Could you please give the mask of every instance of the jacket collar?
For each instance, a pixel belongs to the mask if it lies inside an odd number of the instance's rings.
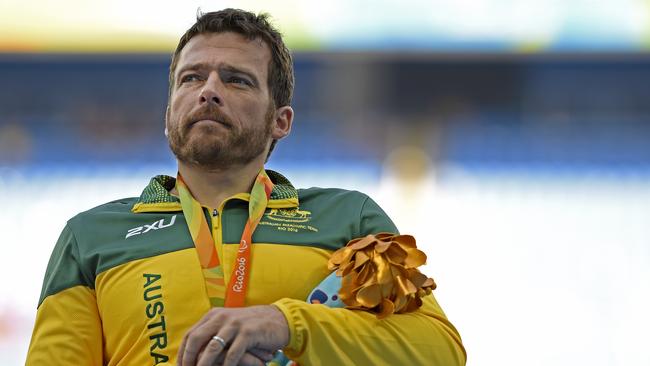
[[[168,193],[175,185],[176,178],[166,175],[159,175],[152,178],[132,208],[132,212],[136,213],[147,212],[159,212],[182,211],[179,198]],[[299,202],[297,191],[286,177],[277,172],[267,169],[266,172],[275,185],[270,197],[268,208],[287,208],[298,207]],[[250,193],[239,193],[227,199],[240,199],[248,201]]]

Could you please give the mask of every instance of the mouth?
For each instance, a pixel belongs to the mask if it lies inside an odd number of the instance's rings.
[[[226,121],[212,119],[208,118],[199,118],[195,120],[194,120],[190,123],[188,127],[192,127],[196,124],[219,124],[225,127],[230,128],[231,128],[231,124],[224,122]]]

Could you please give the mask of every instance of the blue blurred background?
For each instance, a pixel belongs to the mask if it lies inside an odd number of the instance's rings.
[[[650,356],[645,350],[650,319],[650,143],[650,2],[641,0],[583,2],[477,0],[473,2],[414,1],[406,6],[395,1],[309,2],[284,1],[271,5],[257,1],[177,4],[162,2],[97,2],[96,9],[80,1],[63,2],[53,18],[47,4],[24,5],[12,0],[3,5],[0,46],[0,198],[4,204],[0,217],[4,255],[0,259],[0,365],[23,364],[45,267],[56,238],[68,218],[85,209],[124,196],[137,196],[153,174],[175,174],[175,162],[163,134],[169,60],[177,38],[191,24],[198,5],[207,11],[229,6],[270,11],[294,51],[296,79],[294,103],[296,118],[291,136],[278,144],[268,167],[282,171],[298,186],[333,186],[362,190],[377,200],[405,233],[413,234],[430,257],[424,271],[437,280],[436,297],[463,337],[469,356],[468,365],[649,365]]]
[[[556,55],[381,53],[350,54],[341,52],[320,54],[297,52],[295,56],[296,88],[293,104],[297,112],[296,123],[291,139],[281,143],[273,158],[274,164],[311,164],[316,159],[338,164],[341,159],[378,168],[392,150],[402,145],[418,146],[438,164],[450,163],[474,170],[518,170],[535,173],[644,175],[650,168],[650,123],[650,54],[584,54]],[[174,166],[163,134],[169,55],[148,55],[0,54],[2,140],[0,162],[6,167],[28,172],[75,167],[82,170],[107,165],[125,169],[140,168],[148,164]]]

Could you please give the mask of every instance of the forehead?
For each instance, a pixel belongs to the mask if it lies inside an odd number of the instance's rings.
[[[222,33],[204,33],[194,36],[185,46],[181,52],[176,70],[177,72],[185,65],[204,63],[212,65],[216,67],[224,63],[235,67],[240,66],[255,72],[260,76],[265,77],[267,74],[269,62],[271,58],[270,50],[266,43],[259,37],[251,40],[239,34],[231,32],[226,32]]]

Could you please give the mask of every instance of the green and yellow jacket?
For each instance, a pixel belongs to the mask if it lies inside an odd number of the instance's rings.
[[[184,335],[210,308],[199,260],[178,200],[168,192],[176,183],[172,177],[158,176],[153,178],[140,197],[113,201],[80,214],[68,221],[55,247],[46,272],[26,365],[175,365],[178,348]],[[267,171],[275,185],[268,207],[253,236],[251,275],[246,299],[247,305],[274,304],[285,314],[290,328],[290,342],[284,352],[301,365],[464,365],[466,356],[459,335],[432,296],[427,297],[422,308],[414,313],[393,315],[378,321],[374,314],[305,303],[309,292],[328,275],[327,262],[331,253],[354,238],[381,232],[398,232],[393,223],[375,202],[362,193],[337,189],[314,188],[297,190],[281,174]],[[204,208],[228,283],[248,212],[249,194],[243,193],[231,197],[218,208]]]

